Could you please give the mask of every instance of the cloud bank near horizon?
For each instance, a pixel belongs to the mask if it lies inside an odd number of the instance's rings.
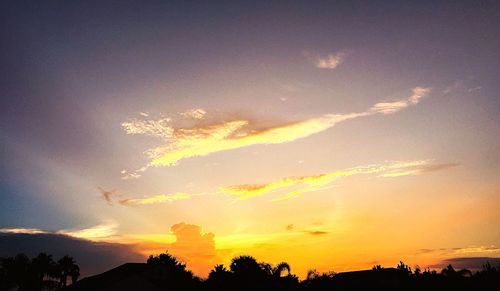
[[[32,258],[42,252],[50,254],[57,258],[67,255],[72,256],[76,261],[80,267],[82,277],[98,274],[125,263],[132,262],[144,262],[146,257],[135,250],[134,246],[120,243],[98,242],[57,233],[50,233],[41,231],[36,233],[30,232],[0,232],[0,257],[7,256],[13,256],[19,253],[23,253]]]

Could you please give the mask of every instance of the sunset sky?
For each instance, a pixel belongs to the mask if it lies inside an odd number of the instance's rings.
[[[236,255],[249,254],[272,264],[287,260],[296,274],[303,278],[309,269],[342,271],[369,268],[376,264],[393,267],[401,260],[412,266],[437,268],[450,262],[460,263],[465,258],[500,258],[500,4],[496,1],[441,1],[336,1],[191,2],[143,1],[4,1],[0,7],[0,226],[0,256],[20,252],[42,252],[27,242],[25,250],[8,240],[21,232],[26,240],[42,235],[66,235],[71,239],[114,248],[122,263],[133,258],[137,260],[167,250],[180,258],[202,278],[217,263],[227,263]],[[91,274],[101,270],[89,263],[82,273]],[[60,253],[78,254],[78,250],[61,246]]]

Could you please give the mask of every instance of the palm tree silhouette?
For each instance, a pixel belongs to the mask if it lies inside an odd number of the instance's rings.
[[[267,267],[263,266],[259,265],[259,264],[255,258],[251,256],[240,256],[233,258],[230,265],[230,270],[236,275],[248,275],[253,274],[260,273]]]
[[[285,262],[280,262],[282,263],[277,264],[275,268],[273,268],[273,270],[272,274],[276,277],[281,277],[283,271],[287,270],[287,275],[290,275],[291,271],[290,265],[289,264]]]
[[[60,282],[62,286],[66,287],[67,285],[67,280],[68,276],[74,277],[78,278],[79,272],[79,268],[76,264],[75,260],[71,257],[66,255],[59,260],[58,263],[60,270]],[[78,273],[78,275],[75,274]]]
[[[34,274],[35,277],[36,275],[36,280],[40,286],[38,287],[42,287],[49,283],[45,281],[46,277],[51,277],[53,273],[53,270],[55,263],[52,258],[52,255],[49,255],[45,253],[40,253],[37,257],[33,258],[31,263]]]

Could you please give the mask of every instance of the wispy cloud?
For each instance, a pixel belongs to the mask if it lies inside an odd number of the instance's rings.
[[[424,96],[430,92],[430,88],[417,87],[412,90],[412,95],[402,100],[393,102],[377,103],[368,110],[363,112],[340,114],[327,114],[305,120],[264,128],[249,120],[242,119],[186,128],[174,128],[168,118],[140,120],[136,119],[122,123],[123,128],[127,134],[139,134],[159,138],[163,140],[165,144],[148,150],[144,153],[150,158],[149,164],[136,171],[128,173],[125,177],[137,177],[149,167],[154,166],[174,166],[182,159],[200,156],[205,156],[213,153],[262,144],[278,144],[290,142],[322,132],[341,122],[361,117],[379,114],[387,114],[394,113],[407,107],[418,103]]]
[[[236,200],[243,200],[271,193],[276,193],[279,195],[270,200],[274,202],[293,198],[305,193],[329,189],[334,187],[333,182],[341,178],[355,175],[366,174],[380,174],[376,177],[396,177],[408,175],[414,175],[442,170],[454,167],[460,165],[453,163],[436,164],[430,159],[425,160],[395,161],[390,161],[380,164],[365,165],[317,175],[288,177],[282,178],[272,182],[260,184],[248,184],[225,186],[220,187],[211,194],[224,194],[236,197]],[[172,203],[181,200],[185,200],[200,196],[211,195],[210,193],[194,193],[176,192],[171,194],[165,194],[150,196],[139,198],[130,198],[118,199],[118,203],[125,206],[137,206],[164,203]],[[111,205],[114,201],[113,197],[123,197],[127,195],[115,192],[105,191],[100,188],[101,194],[108,198],[106,201]]]
[[[316,67],[322,69],[334,69],[338,67],[342,62],[344,58],[344,54],[340,53],[336,53],[338,54],[331,54],[325,57],[324,58],[320,57],[316,60]]]
[[[142,119],[133,119],[129,121],[125,122],[121,124],[126,133],[131,135],[138,134],[155,137],[166,139],[171,138],[174,130],[170,125],[171,119],[169,118],[161,118],[156,120],[152,119],[140,120]]]
[[[443,260],[437,264],[431,265],[428,267],[433,268],[443,268],[451,264],[454,268],[459,269],[466,269],[470,270],[475,271],[482,269],[484,265],[488,263],[495,266],[500,264],[500,257],[459,257],[455,258],[449,258]]]
[[[406,99],[390,102],[381,102],[374,105],[370,110],[372,112],[384,114],[391,114],[401,110],[412,105],[416,105],[430,92],[430,88],[417,87],[412,90],[413,94]]]
[[[346,55],[346,53],[342,52],[332,53],[325,56],[318,55],[304,50],[303,54],[316,68],[323,69],[336,69],[343,61]]]
[[[180,113],[183,117],[195,119],[200,120],[204,118],[206,113],[207,113],[204,109],[198,108],[196,109],[191,109]]]
[[[41,230],[42,229],[28,228],[0,228],[0,233],[11,233],[30,234],[42,234],[49,233],[49,231]]]
[[[381,177],[398,177],[410,175],[416,175],[428,172],[433,172],[442,170],[459,166],[461,164],[453,163],[445,163],[447,164],[430,165],[426,165],[419,167],[407,170],[399,171],[394,171],[382,174]]]
[[[112,196],[116,194],[116,191],[114,190],[107,191],[100,187],[98,187],[99,191],[100,191],[103,198],[107,203],[111,205],[112,203]]]
[[[126,206],[133,206],[154,204],[163,203],[171,203],[176,201],[189,199],[195,196],[199,196],[206,195],[203,193],[196,193],[192,194],[188,193],[178,192],[170,194],[163,194],[138,198],[125,198],[130,195],[123,193],[121,193],[115,190],[111,191],[107,191],[98,186],[99,190],[104,199],[109,205],[113,205],[115,201],[120,204]]]
[[[432,164],[432,160],[414,160],[412,161],[403,161],[387,162],[383,164],[377,164],[364,166],[360,166],[343,170],[317,175],[283,178],[270,183],[260,184],[247,184],[222,187],[220,191],[226,194],[237,196],[237,200],[243,200],[278,191],[281,195],[271,201],[279,201],[295,197],[303,193],[327,189],[333,187],[331,183],[340,178],[354,175],[383,173],[379,176],[385,177],[392,174],[404,172],[421,173],[445,169],[457,164]],[[284,194],[282,190],[288,190]],[[293,189],[294,187],[299,189]]]
[[[307,233],[309,233],[311,235],[325,235],[329,233],[325,231],[307,231]]]
[[[193,196],[192,194],[184,193],[178,192],[180,193],[168,194],[162,194],[160,195],[143,198],[131,199],[123,199],[118,202],[121,204],[127,206],[143,205],[161,203],[165,203],[188,199],[192,197]]]
[[[427,249],[419,249],[417,253],[421,254],[434,253],[439,253],[443,255],[462,255],[477,254],[500,253],[500,248],[494,245],[487,246],[473,246],[463,247],[449,248]]]

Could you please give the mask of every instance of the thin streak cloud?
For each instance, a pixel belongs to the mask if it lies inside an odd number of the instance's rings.
[[[280,195],[270,200],[274,202],[293,198],[305,193],[330,189],[334,187],[333,182],[341,178],[355,175],[366,174],[381,174],[377,177],[395,177],[419,174],[447,169],[459,165],[454,163],[438,164],[433,164],[433,160],[428,159],[426,160],[394,161],[386,162],[382,164],[374,164],[355,167],[323,174],[306,176],[292,177],[287,177],[279,179],[273,182],[262,184],[245,184],[219,187],[219,189],[212,194],[224,194],[236,197],[236,200],[243,200],[271,193],[277,193]],[[170,194],[164,194],[139,198],[129,198],[118,200],[118,203],[125,206],[135,206],[156,204],[163,203],[172,203],[177,201],[190,199],[194,197],[208,195],[208,193],[193,193],[177,192]],[[110,197],[109,205],[114,202]],[[125,195],[119,194],[120,198]]]
[[[447,164],[429,165],[423,166],[421,167],[403,171],[395,171],[387,173],[380,175],[382,177],[398,177],[412,175],[416,175],[429,172],[433,172],[451,168],[459,166],[459,164],[455,163],[445,163]]]
[[[123,199],[118,202],[121,204],[127,206],[144,205],[160,203],[167,203],[191,198],[193,196],[192,194],[177,192],[179,193],[169,194],[164,194],[145,198],[129,199]]]
[[[149,164],[134,172],[127,173],[128,177],[136,178],[140,176],[139,172],[143,172],[150,166],[174,166],[182,159],[200,156],[206,156],[217,152],[226,151],[253,145],[266,144],[278,144],[290,142],[322,132],[341,122],[361,117],[379,114],[391,114],[418,103],[430,92],[430,88],[417,87],[412,90],[412,95],[402,100],[393,102],[377,103],[368,110],[363,112],[342,114],[327,114],[305,120],[263,129],[257,129],[258,125],[246,120],[237,120],[188,128],[176,128],[172,126],[169,118],[162,118],[158,120],[141,120],[135,119],[121,124],[127,134],[133,135],[138,134],[162,139],[166,144],[145,151],[150,160]]]
[[[221,188],[220,192],[230,195],[236,196],[238,200],[243,200],[295,187],[299,189],[285,191],[286,193],[281,192],[279,197],[273,199],[270,201],[278,201],[292,198],[304,193],[328,189],[332,187],[331,183],[340,178],[356,175],[365,174],[370,174],[383,173],[387,172],[392,173],[416,172],[420,173],[429,172],[429,170],[434,171],[450,168],[452,164],[433,165],[431,160],[416,160],[412,161],[404,161],[388,162],[384,164],[361,166],[339,171],[310,176],[292,177],[283,178],[276,181],[264,184],[247,184],[230,186]],[[390,174],[382,174],[381,177],[386,177]]]

